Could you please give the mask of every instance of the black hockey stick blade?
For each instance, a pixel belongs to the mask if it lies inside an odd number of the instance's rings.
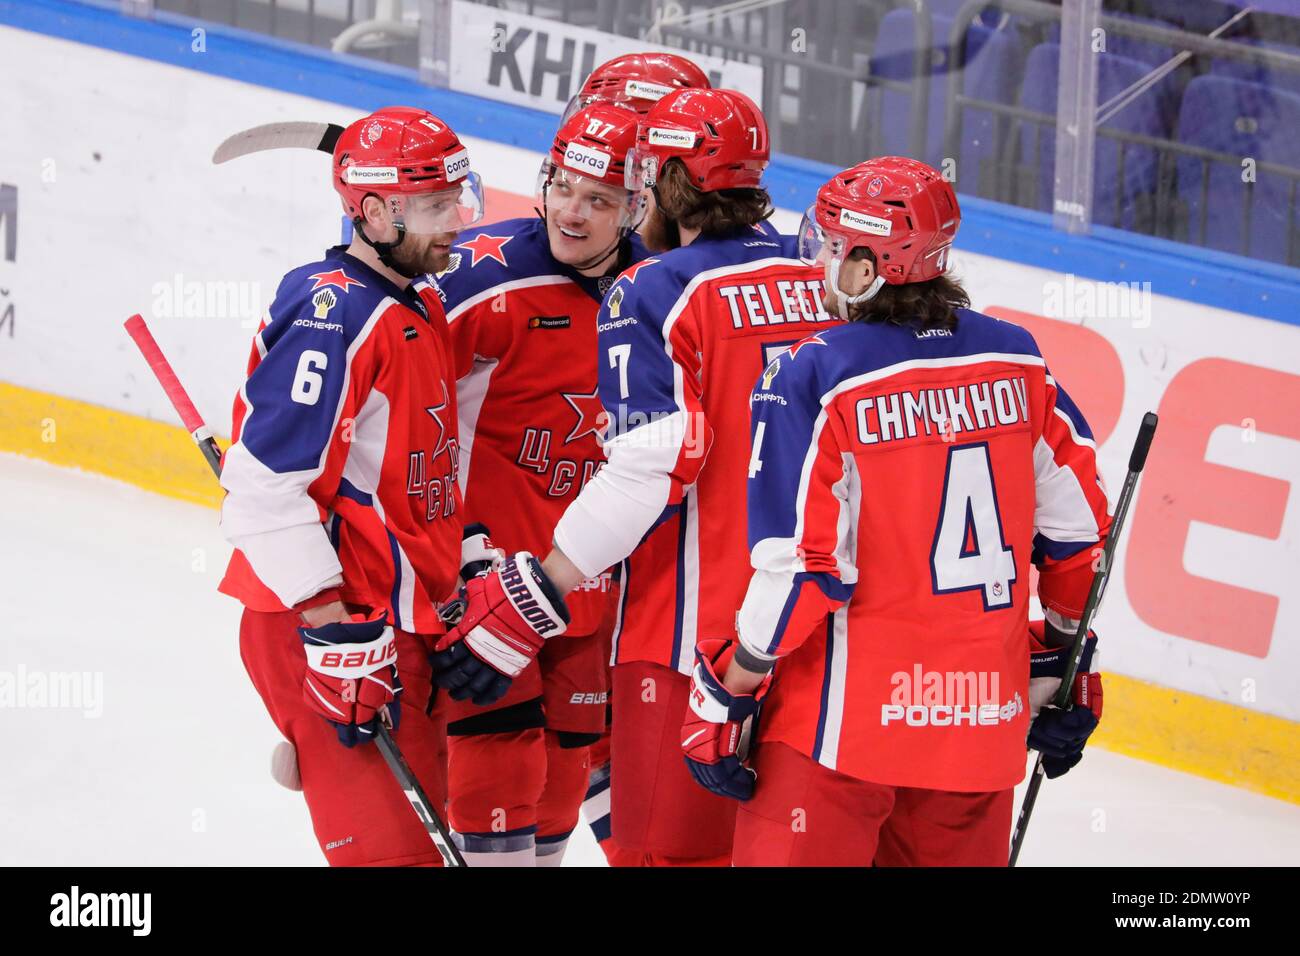
[[[247,129],[230,136],[217,147],[212,158],[213,164],[221,164],[242,156],[275,149],[297,148],[314,150],[332,154],[344,127],[334,123],[306,122],[277,122]]]

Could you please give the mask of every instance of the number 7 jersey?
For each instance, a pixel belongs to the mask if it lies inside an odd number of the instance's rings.
[[[762,713],[760,739],[782,741],[833,770],[880,784],[960,791],[993,791],[1013,786],[1024,774],[1028,712],[1030,563],[1038,565],[1041,603],[1064,618],[1078,619],[1091,582],[1093,553],[1109,530],[1108,500],[1097,470],[1094,443],[1085,419],[1050,374],[1030,334],[1018,326],[960,309],[956,329],[919,331],[894,325],[853,323],[809,337],[769,365],[752,397],[753,454],[748,487],[749,544],[754,571],[738,621],[739,639],[753,655],[777,662],[774,686]]]
[[[743,498],[750,451],[747,401],[755,378],[774,355],[813,332],[839,322],[822,308],[822,270],[805,265],[796,256],[794,237],[769,234],[758,228],[698,238],[690,245],[646,258],[622,273],[605,298],[598,317],[600,396],[606,415],[606,464],[568,508],[555,530],[556,545],[588,575],[624,560],[621,601],[615,635],[614,663],[650,662],[689,674],[697,639],[731,635],[747,575]]]

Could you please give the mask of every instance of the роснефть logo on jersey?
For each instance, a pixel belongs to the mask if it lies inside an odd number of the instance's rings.
[[[995,671],[940,672],[924,670],[918,662],[910,671],[898,671],[890,676],[891,691],[889,702],[881,705],[881,726],[901,722],[910,727],[929,727],[994,726],[1014,719],[1025,710],[1018,690],[1009,701],[1000,704],[1000,674]]]

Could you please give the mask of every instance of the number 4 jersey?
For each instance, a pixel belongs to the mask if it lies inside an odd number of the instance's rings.
[[[388,612],[392,625],[415,633],[442,633],[435,606],[452,596],[459,568],[461,521],[457,483],[457,417],[446,324],[437,291],[423,280],[402,290],[338,246],[321,261],[290,272],[281,283],[265,324],[255,337],[246,380],[235,401],[232,438],[223,466],[222,531],[236,549],[220,589],[256,611],[279,611],[335,587],[343,600]]]
[[[1034,340],[1022,327],[960,309],[956,329],[919,331],[894,325],[853,323],[809,337],[768,366],[751,395],[753,451],[748,490],[749,543],[754,571],[739,618],[739,638],[752,655],[779,661],[760,723],[760,740],[781,740],[833,770],[886,785],[961,791],[989,791],[1012,787],[1024,775],[1028,721],[1030,563],[1038,565],[1041,603],[1064,618],[1078,618],[1091,583],[1093,552],[1109,530],[1108,503],[1097,469],[1094,442],[1085,420],[1048,371]]]

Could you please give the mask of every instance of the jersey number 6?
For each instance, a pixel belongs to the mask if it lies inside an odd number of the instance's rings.
[[[328,358],[325,353],[311,349],[303,351],[299,358],[296,372],[291,391],[291,397],[294,402],[306,405],[314,405],[319,401],[323,379],[319,371],[327,368]]]

